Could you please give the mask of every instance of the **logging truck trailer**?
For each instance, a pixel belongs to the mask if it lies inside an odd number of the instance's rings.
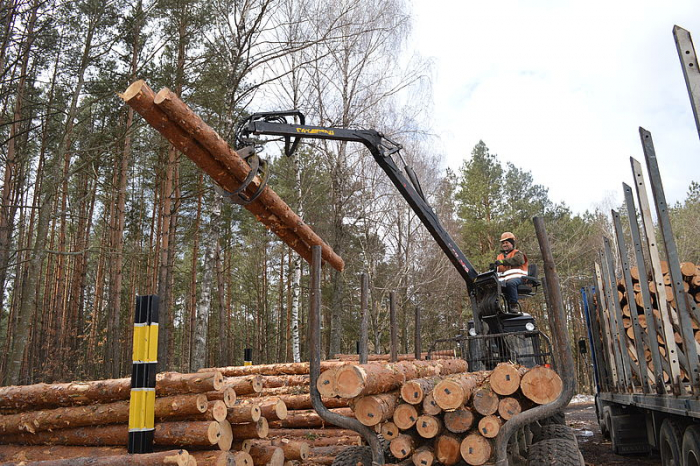
[[[257,174],[265,181],[268,175],[256,155],[258,148],[273,136],[284,142],[284,155],[291,156],[303,138],[358,142],[366,147],[465,281],[474,314],[473,327],[469,335],[449,340],[463,345],[465,358],[475,366],[472,370],[492,368],[499,361],[517,361],[529,367],[543,362],[554,353],[548,345],[549,339],[537,330],[536,322],[530,315],[510,309],[506,302],[495,270],[478,273],[440,222],[427,201],[416,175],[400,154],[401,146],[375,130],[348,129],[305,125],[304,115],[296,109],[291,111],[255,113],[238,125],[236,140],[239,153],[248,153],[252,158],[250,181]],[[573,358],[567,340],[566,322],[553,259],[542,219],[535,219],[535,226],[544,261],[549,311],[553,317],[552,338],[563,388],[555,401],[519,413],[503,424],[495,440],[494,457],[497,466],[556,464],[564,466],[584,465],[572,430],[565,425],[562,410],[572,397],[574,389]],[[322,403],[316,385],[320,369],[320,316],[320,289],[314,293],[320,279],[320,249],[314,245],[312,269],[312,302],[310,315],[311,379],[310,386],[314,408],[323,419],[338,426],[355,430],[363,436],[370,447],[350,447],[335,459],[334,465],[382,465],[390,457],[385,444],[375,432],[357,420],[331,413]],[[520,291],[527,295],[540,281],[532,275]],[[403,164],[403,172],[396,163],[395,158]],[[248,186],[244,183],[237,192],[242,192]],[[234,199],[238,193],[226,193]],[[261,182],[259,192],[265,187]]]
[[[631,158],[634,188],[624,184],[627,228],[623,228],[623,217],[613,209],[614,238],[604,238],[604,246],[595,264],[595,283],[581,290],[587,324],[596,388],[596,410],[601,431],[610,438],[613,451],[619,454],[643,454],[658,451],[664,465],[692,466],[700,464],[700,367],[698,359],[699,344],[695,334],[700,315],[694,296],[700,289],[692,283],[700,284],[699,273],[694,263],[681,263],[677,251],[651,134],[640,127],[640,134],[661,238],[658,243],[641,163]],[[665,260],[661,260],[659,244],[663,245]],[[640,225],[636,204],[639,208]]]
[[[595,264],[595,283],[581,290],[596,388],[595,406],[602,433],[610,438],[613,451],[619,454],[643,454],[659,451],[663,465],[693,466],[700,464],[700,363],[698,359],[700,334],[697,330],[700,316],[695,296],[700,297],[700,272],[694,263],[682,262],[678,255],[651,133],[640,127],[640,135],[652,197],[650,201],[641,163],[631,158],[633,187],[623,183],[626,211],[623,217],[613,209],[614,238],[604,238],[604,246]],[[674,25],[673,33],[697,127],[700,134],[700,72],[690,32]],[[579,344],[582,355],[588,351],[584,341]],[[652,221],[652,205],[656,214],[658,226]],[[657,230],[662,238],[657,242]]]

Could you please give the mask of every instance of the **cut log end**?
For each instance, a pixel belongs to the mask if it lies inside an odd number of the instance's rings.
[[[118,96],[127,103],[132,99],[141,92],[144,87],[148,88],[144,80],[138,80],[133,83],[121,94]]]
[[[523,394],[532,401],[538,404],[546,404],[556,400],[562,390],[563,386],[562,381],[558,374],[552,369],[542,366],[538,366],[529,370],[522,378],[520,387]]]

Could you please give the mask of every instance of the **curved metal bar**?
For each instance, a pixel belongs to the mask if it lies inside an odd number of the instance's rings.
[[[539,217],[535,217],[534,222],[545,270],[547,303],[553,317],[552,334],[555,345],[555,351],[560,351],[561,365],[559,371],[563,384],[562,391],[557,399],[551,403],[533,408],[513,417],[503,425],[496,439],[496,466],[508,466],[508,458],[507,449],[511,436],[519,429],[528,424],[544,418],[550,416],[568,404],[574,393],[575,385],[574,372],[573,374],[574,363],[569,344],[563,303],[560,289],[560,285],[543,220]]]
[[[309,321],[310,365],[310,396],[313,408],[324,421],[343,428],[353,430],[363,436],[370,446],[372,450],[373,465],[384,465],[384,455],[383,448],[375,432],[355,419],[331,412],[322,402],[317,386],[317,382],[320,374],[320,354],[321,340],[320,336],[321,280],[321,247],[315,244],[312,248],[311,287],[311,297]]]

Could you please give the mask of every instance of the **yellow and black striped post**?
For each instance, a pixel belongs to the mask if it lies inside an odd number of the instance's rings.
[[[252,348],[244,348],[244,366],[248,366],[252,365]]]
[[[128,453],[153,453],[155,391],[158,339],[158,311],[159,299],[157,295],[147,295],[145,296],[137,296],[134,324],[133,343],[133,362],[130,399],[128,449]]]

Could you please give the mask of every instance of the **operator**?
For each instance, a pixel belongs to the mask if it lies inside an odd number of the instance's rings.
[[[528,272],[528,260],[526,255],[522,252],[515,248],[516,238],[512,232],[504,232],[500,238],[500,242],[502,251],[497,257],[496,263],[499,280],[504,289],[504,294],[508,302],[509,312],[519,313],[518,296],[518,287],[522,282],[523,277],[527,276]]]

